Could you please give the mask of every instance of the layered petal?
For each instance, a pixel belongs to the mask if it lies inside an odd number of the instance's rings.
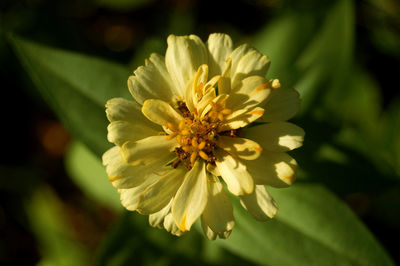
[[[264,115],[261,120],[266,122],[285,121],[293,117],[297,113],[300,108],[301,101],[299,93],[294,89],[278,88],[280,89],[273,90],[269,96],[264,106],[266,111]]]
[[[167,70],[164,57],[160,55],[156,54],[152,54],[149,59],[145,60],[145,66],[140,66],[134,71],[134,75],[129,77],[128,82],[128,87],[130,92],[134,98],[138,103],[142,105],[146,99],[159,99],[164,101],[171,102],[183,96],[180,92],[174,85]]]
[[[170,202],[162,209],[159,211],[155,213],[150,214],[149,217],[149,224],[154,227],[161,228],[162,230],[165,217],[170,213],[171,206],[172,204],[173,198],[171,198]]]
[[[145,101],[142,108],[142,113],[151,121],[162,126],[167,126],[168,123],[177,126],[183,118],[178,112],[167,103],[161,100],[151,99]]]
[[[138,212],[146,215],[158,212],[166,206],[171,200],[175,195],[177,191],[182,184],[185,175],[187,171],[182,167],[175,169],[171,167],[170,170],[160,176],[159,180],[152,185],[147,188],[141,197],[140,202],[138,208]]]
[[[236,110],[231,114],[227,116],[221,125],[218,129],[219,132],[224,131],[236,129],[244,127],[262,117],[264,113],[264,109],[263,109],[259,107],[251,107],[249,108]]]
[[[245,78],[254,75],[265,76],[270,65],[270,61],[267,56],[263,55],[253,48],[246,44],[243,44],[232,51],[230,57],[232,60],[232,88],[236,87],[238,82],[239,82]]]
[[[210,76],[220,75],[226,67],[227,59],[231,53],[233,49],[233,44],[232,40],[229,35],[219,33],[215,33],[210,35],[207,41],[207,46],[209,53],[209,61],[208,59],[210,70]]]
[[[109,142],[116,144],[114,145],[122,146],[125,142],[130,141],[134,141],[139,140],[152,135],[157,135],[159,132],[151,128],[145,127],[139,124],[134,124],[130,122],[124,121],[114,121],[109,124],[107,128],[108,132],[107,138]]]
[[[207,183],[208,189],[208,198],[206,207],[202,215],[202,222],[210,228],[214,233],[221,234],[225,232],[230,231],[233,229],[235,223],[233,215],[233,209],[230,200],[226,194],[223,187],[218,178],[214,177],[210,177]]]
[[[303,129],[291,123],[285,122],[273,122],[271,123],[258,125],[250,128],[243,129],[243,136],[253,140],[260,144],[263,149],[266,150],[278,152],[282,152],[292,150],[297,148],[301,146],[303,142],[305,133]]]
[[[192,80],[199,66],[208,62],[208,53],[206,47],[199,37],[194,35],[186,36],[180,36],[170,35],[167,40],[168,46],[165,60],[167,69],[175,86],[179,92],[179,95],[184,96],[187,87]]]
[[[226,151],[231,154],[239,158],[247,160],[253,160],[257,159],[260,155],[262,151],[261,146],[257,143],[249,139],[236,137],[219,136],[217,143],[218,146]]]
[[[217,233],[212,230],[204,220],[202,215],[201,220],[201,224],[203,231],[209,240],[214,240],[218,237],[217,236],[222,239],[227,239],[230,235],[232,231],[226,231],[221,233]]]
[[[261,221],[265,221],[269,219],[274,217],[278,209],[276,204],[272,197],[269,194],[263,185],[256,185],[254,193],[247,195],[241,196],[241,203],[244,208],[257,220]]]
[[[119,188],[130,188],[135,187],[143,183],[147,179],[149,175],[154,174],[161,174],[164,170],[163,169],[174,157],[172,153],[162,154],[158,159],[147,165],[143,165],[133,166],[125,162],[122,157],[120,153],[120,147],[116,146],[106,152],[103,156],[103,164],[106,165],[106,171],[110,181],[114,187]]]
[[[157,175],[153,174],[154,175],[149,175],[140,185],[132,188],[124,189],[118,189],[119,194],[120,192],[120,197],[121,203],[125,208],[129,210],[134,211],[136,210],[140,201],[141,196],[144,192],[146,188],[158,180],[159,177]]]
[[[181,231],[179,227],[176,224],[174,220],[173,216],[171,212],[169,212],[165,217],[163,225],[166,230],[167,231],[174,235],[178,236],[182,236],[185,232],[186,231]]]
[[[271,91],[269,87],[269,83],[264,77],[260,76],[250,76],[237,83],[236,88],[233,88],[230,94],[229,100],[227,102],[227,108],[234,109],[238,110],[239,109],[249,108],[254,106],[261,105],[268,97]]]
[[[247,170],[245,165],[237,158],[231,155],[225,151],[221,149],[217,149],[215,154],[216,158],[216,164],[221,175],[228,187],[229,191],[235,195],[242,195],[252,193],[254,189],[254,183],[253,179]]]
[[[184,232],[189,231],[192,225],[202,213],[207,203],[207,179],[205,167],[205,163],[201,160],[197,160],[193,167],[186,175],[183,183],[176,194],[172,207],[172,214],[175,222],[179,229]]]
[[[285,153],[277,152],[272,152],[264,151],[258,159],[246,162],[247,168],[249,172],[252,176],[256,184],[261,184],[268,185],[273,187],[282,188],[290,186],[294,182],[296,178],[297,163],[292,157]]]
[[[176,139],[167,140],[167,136],[153,136],[137,141],[129,141],[124,143],[121,148],[121,154],[125,162],[131,165],[147,165],[152,163],[168,155],[172,154],[172,152],[177,145]]]
[[[123,121],[129,122],[135,125],[141,126],[141,127],[152,130],[159,130],[159,127],[145,118],[141,112],[141,106],[135,102],[131,101],[121,98],[114,98],[107,101],[106,106],[106,113],[107,117],[110,122]]]

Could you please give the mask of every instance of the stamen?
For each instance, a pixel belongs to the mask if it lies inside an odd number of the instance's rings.
[[[223,113],[221,114],[228,115],[232,113],[232,110],[230,109],[223,109],[221,112]]]
[[[194,137],[192,140],[192,146],[196,148],[197,147],[198,147],[197,137]]]
[[[179,123],[179,130],[183,130],[185,125],[185,121],[184,120],[180,120],[182,121]]]
[[[273,81],[272,79],[272,89],[277,89],[281,87],[281,85],[278,79],[274,79]]]
[[[186,136],[190,134],[190,131],[186,129],[182,130],[181,129],[180,134]]]
[[[173,133],[167,136],[167,140],[171,140],[172,139],[178,135],[178,132],[173,132]]]
[[[190,152],[191,150],[192,149],[188,146],[183,146],[182,149],[186,152]]]
[[[201,150],[206,146],[206,143],[207,142],[203,141],[198,145],[198,149]]]
[[[201,158],[203,158],[203,159],[208,161],[209,160],[209,156],[203,151],[199,151],[199,153],[198,153]],[[197,157],[197,154],[196,155]]]
[[[175,125],[169,122],[167,124],[167,128],[173,131],[177,131]]]
[[[196,151],[192,153],[190,157],[190,161],[192,165],[195,163],[197,156],[197,152]]]

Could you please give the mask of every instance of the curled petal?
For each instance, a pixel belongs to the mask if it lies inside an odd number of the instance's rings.
[[[152,54],[149,59],[146,59],[145,66],[140,66],[134,71],[134,75],[129,77],[128,82],[128,87],[130,92],[137,102],[142,105],[146,99],[159,99],[164,101],[171,102],[177,98],[182,96],[173,84],[165,65],[165,60],[163,56],[156,54]]]
[[[230,56],[232,60],[232,88],[235,88],[240,81],[247,77],[255,75],[265,76],[268,70],[270,63],[270,61],[268,57],[258,52],[258,51],[246,44],[244,44],[234,49]]]
[[[190,82],[193,78],[199,66],[208,62],[208,55],[206,47],[199,37],[194,35],[186,36],[180,36],[170,35],[167,40],[168,46],[165,60],[167,69],[173,82],[179,91],[179,95],[185,95],[185,91]]]
[[[165,127],[168,123],[174,124],[176,127],[183,118],[178,112],[167,103],[163,101],[154,99],[150,99],[145,101],[142,108],[142,113],[152,122]]]
[[[226,66],[227,59],[231,53],[233,48],[233,44],[232,40],[229,35],[219,33],[215,33],[210,35],[207,41],[207,47],[209,52],[209,56],[210,76],[214,76],[222,73]]]

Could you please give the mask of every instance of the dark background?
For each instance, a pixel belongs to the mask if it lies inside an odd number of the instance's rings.
[[[318,28],[318,22],[323,20],[326,11],[334,1],[307,0],[303,1],[249,1],[230,1],[148,0],[128,2],[124,1],[61,1],[39,0],[19,1],[1,0],[0,7],[1,110],[1,125],[0,198],[0,264],[29,265],[39,262],[41,256],[36,237],[27,218],[25,206],[36,187],[46,183],[53,189],[63,205],[63,209],[72,218],[68,222],[82,245],[93,252],[98,249],[104,236],[118,216],[110,209],[87,198],[70,179],[64,170],[63,157],[71,137],[38,93],[6,39],[12,33],[51,46],[104,58],[130,65],[133,71],[153,51],[163,52],[166,48],[165,39],[170,33],[179,34],[195,33],[205,40],[210,32],[227,32],[235,41],[241,41],[260,32],[271,20],[287,12],[302,13],[313,17],[313,30]],[[376,101],[383,113],[394,108],[399,100],[400,54],[400,2],[386,0],[379,6],[369,1],[355,1],[355,34],[354,61],[363,67],[380,90]],[[380,204],[380,198],[385,192],[378,195],[351,185],[349,192],[327,181],[323,181],[357,213],[396,261],[400,260],[398,251],[395,247],[400,232],[399,213],[399,197],[393,202],[390,195],[392,219],[379,219],[373,214],[375,205]],[[398,181],[388,178],[379,183],[383,187],[398,187]],[[300,161],[300,165],[307,169],[315,162]],[[340,121],[331,124],[333,130],[342,125]],[[362,159],[356,167],[362,167],[365,163]],[[375,154],[376,148],[371,146],[370,153]],[[363,171],[370,171],[367,164]],[[303,122],[308,136],[307,124]],[[388,175],[397,175],[389,171]]]

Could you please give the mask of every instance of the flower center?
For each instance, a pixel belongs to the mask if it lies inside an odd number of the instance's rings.
[[[168,123],[167,128],[173,132],[168,137],[169,140],[175,138],[180,146],[174,149],[177,157],[171,166],[175,168],[180,164],[184,164],[189,171],[192,168],[197,159],[201,159],[215,165],[215,159],[214,151],[217,147],[216,142],[219,133],[218,129],[225,117],[233,112],[229,109],[225,108],[225,101],[218,102],[216,103],[211,101],[209,110],[204,114],[200,115],[196,112],[190,112],[185,103],[180,101],[178,104],[178,109],[182,113],[183,119],[179,124],[177,129],[175,125]]]

